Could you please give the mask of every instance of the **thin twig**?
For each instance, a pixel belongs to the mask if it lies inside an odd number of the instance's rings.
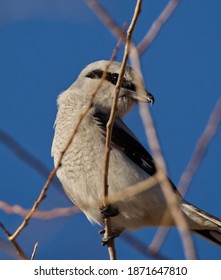
[[[30,219],[36,210],[43,199],[45,198],[47,190],[49,187],[52,181],[55,176],[57,171],[60,166],[60,161],[50,174],[47,181],[44,186],[38,198],[35,202],[31,210],[24,219],[21,224],[17,229],[9,238],[10,241],[14,241],[20,233],[27,225]]]
[[[191,158],[185,170],[182,175],[179,184],[178,182],[178,187],[180,191],[183,195],[185,194],[192,179],[193,179],[194,175],[199,167],[200,163],[201,163],[209,145],[211,141],[214,137],[217,131],[219,125],[221,121],[221,98],[219,98],[211,114],[207,124],[204,131],[203,132],[196,145],[195,149]]]
[[[31,260],[34,260],[36,253],[37,248],[38,246],[38,242],[36,242],[36,244],[34,246],[33,251],[31,256]]]
[[[160,227],[157,232],[156,232],[154,237],[150,244],[149,245],[149,249],[150,249],[156,252],[160,252],[159,251],[163,244],[166,238],[168,233],[169,233],[170,228],[162,228]]]
[[[139,14],[140,14],[142,1],[138,0],[135,9],[134,14],[127,32],[126,44],[125,45],[124,56],[122,61],[120,70],[117,83],[115,89],[114,97],[111,110],[109,119],[106,125],[107,129],[104,160],[103,179],[103,189],[104,197],[103,206],[107,206],[106,200],[108,196],[108,173],[110,156],[111,146],[111,142],[112,130],[117,110],[117,103],[121,85],[125,70],[130,51],[130,46],[132,34],[138,18]],[[112,234],[111,222],[111,218],[104,218],[105,232],[105,238],[109,238]],[[116,259],[116,252],[114,244],[114,239],[111,240],[108,245],[108,249],[110,257],[112,260]]]
[[[36,210],[33,214],[33,218],[44,219],[44,220],[49,219],[57,218],[60,217],[64,217],[68,216],[73,215],[80,212],[80,210],[77,206],[73,206],[71,207],[56,208],[49,210]],[[26,209],[22,207],[19,205],[10,205],[7,203],[3,201],[0,201],[0,209],[7,213],[12,214],[16,214],[21,216],[24,217],[30,212],[30,209]]]
[[[111,138],[114,121],[117,111],[117,103],[122,81],[124,74],[126,66],[127,61],[129,56],[130,48],[130,44],[132,33],[136,23],[140,10],[141,1],[137,0],[137,7],[136,5],[134,16],[130,25],[127,32],[127,38],[125,48],[124,56],[122,61],[120,70],[117,83],[115,89],[114,97],[111,110],[109,119],[107,123],[107,130],[106,141],[105,150],[104,171],[103,180],[104,194],[105,200],[108,194],[108,174],[109,162],[111,146]],[[104,206],[106,204],[104,200]]]
[[[88,0],[86,1],[88,5],[100,19],[107,27],[113,34],[116,38],[121,38],[124,40],[126,40],[126,36],[122,30],[116,23],[108,14],[106,10],[95,0]]]
[[[166,22],[171,16],[174,11],[180,2],[180,0],[170,0],[166,6],[156,20],[155,20],[145,36],[142,41],[138,44],[137,49],[137,50],[140,55],[143,54],[144,50],[145,52],[157,36],[162,29],[163,26]]]

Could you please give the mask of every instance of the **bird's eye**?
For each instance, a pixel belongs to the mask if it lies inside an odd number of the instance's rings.
[[[118,80],[118,74],[116,73],[112,73],[111,76],[112,83],[116,85],[116,84]]]

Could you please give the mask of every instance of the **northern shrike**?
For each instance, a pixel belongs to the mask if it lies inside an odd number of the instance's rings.
[[[103,221],[99,209],[102,205],[103,197],[102,178],[105,146],[106,126],[110,114],[113,98],[121,64],[114,61],[108,68],[105,79],[97,92],[90,110],[83,120],[71,144],[63,156],[57,175],[60,180],[67,195],[85,214],[90,221],[102,225]],[[153,158],[124,123],[122,119],[137,102],[144,102],[153,103],[154,99],[152,95],[136,84],[135,71],[127,65],[121,87],[117,107],[117,115],[114,122],[111,144],[112,148],[110,155],[108,185],[109,183],[109,193],[113,194],[144,180],[156,173],[156,167]],[[55,124],[55,133],[52,148],[52,154],[56,166],[60,155],[64,149],[79,119],[80,114],[87,108],[92,94],[96,89],[106,68],[109,61],[98,61],[88,65],[80,74],[74,83],[58,97],[58,111]],[[115,230],[120,232],[126,229],[136,229],[146,226],[171,226],[171,219],[163,219],[167,204],[160,185],[157,185],[130,198],[111,205],[112,210],[112,225]],[[174,192],[191,231],[196,233],[221,246],[221,220],[203,211],[184,200],[180,200],[180,196],[175,186],[171,182],[171,187]]]

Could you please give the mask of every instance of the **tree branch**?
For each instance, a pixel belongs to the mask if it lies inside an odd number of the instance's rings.
[[[44,219],[51,219],[61,217],[69,216],[80,212],[80,209],[76,206],[72,206],[74,207],[53,208],[55,209],[47,210],[36,210],[33,214],[33,218]],[[22,207],[19,205],[10,205],[7,203],[3,201],[0,201],[0,209],[7,213],[12,214],[16,214],[21,216],[24,217],[30,212],[30,209],[26,209]]]
[[[104,160],[103,183],[103,191],[104,197],[103,206],[106,207],[107,205],[106,200],[108,196],[108,173],[110,157],[111,145],[111,138],[113,125],[117,110],[117,103],[120,90],[122,81],[124,74],[126,66],[130,51],[131,37],[139,15],[140,14],[142,1],[138,0],[135,9],[133,17],[127,31],[127,35],[125,47],[123,60],[122,61],[120,70],[117,83],[115,89],[114,97],[111,110],[109,119],[107,123],[107,129]],[[111,218],[107,217],[109,218],[104,218],[105,232],[105,238],[108,239],[112,236]],[[110,257],[112,260],[116,259],[116,252],[114,244],[114,239],[111,239],[108,245],[108,249]]]
[[[138,53],[141,55],[145,52],[157,36],[162,29],[162,28],[167,21],[171,16],[174,11],[180,2],[180,0],[170,0],[166,6],[158,17],[153,23],[145,36],[142,41],[138,44],[137,49]]]

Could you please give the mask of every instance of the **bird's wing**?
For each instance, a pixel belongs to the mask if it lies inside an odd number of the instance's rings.
[[[124,123],[121,119],[115,118],[112,132],[111,145],[120,151],[126,156],[133,162],[142,169],[150,176],[154,175],[156,172],[156,166],[153,157],[149,153],[142,145],[136,137],[128,127]],[[101,129],[105,138],[106,134],[106,126],[109,119],[109,115],[101,110],[96,108],[93,113],[94,118]],[[178,195],[178,190],[170,179],[168,178],[170,182],[172,188]]]
[[[114,124],[113,126],[111,142],[112,146],[116,148],[120,151],[132,161],[151,176],[156,173],[156,167],[153,158],[137,139],[127,126],[125,125],[121,119],[115,118]],[[106,125],[109,119],[109,114],[107,114],[98,109],[94,112],[93,116],[97,122],[103,133],[106,137]]]

